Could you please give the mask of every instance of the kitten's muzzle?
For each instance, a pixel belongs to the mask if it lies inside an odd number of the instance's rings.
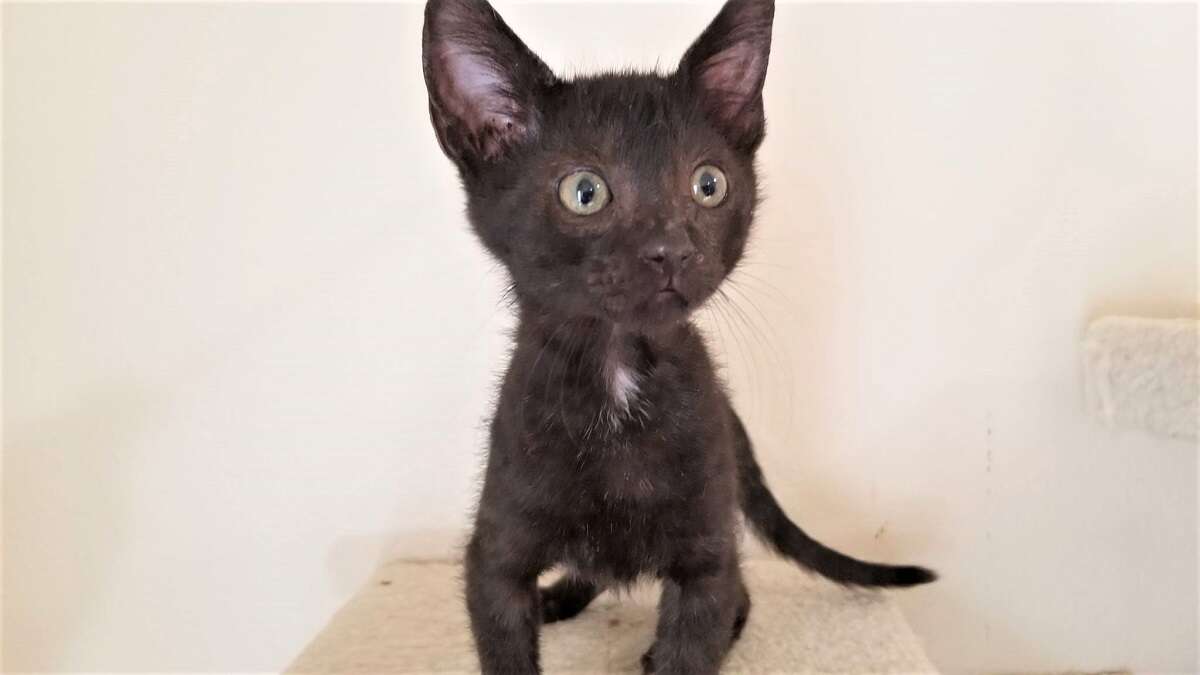
[[[697,251],[685,231],[681,229],[671,229],[656,236],[644,244],[639,251],[639,257],[654,270],[665,275],[669,279],[687,264],[695,259]]]

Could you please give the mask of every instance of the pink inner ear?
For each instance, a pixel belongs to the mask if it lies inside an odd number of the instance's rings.
[[[473,134],[482,137],[502,132],[515,126],[517,111],[515,103],[505,90],[506,80],[488,59],[460,45],[446,45],[440,55],[447,76],[440,82],[441,98],[449,108],[448,112],[465,123]],[[488,127],[492,128],[489,135]]]
[[[727,121],[731,121],[757,93],[763,72],[763,55],[759,49],[747,42],[738,42],[709,58],[702,67],[699,76],[700,85],[714,105],[714,112]]]
[[[426,6],[426,22],[423,43],[426,80],[430,88],[430,111],[443,149],[456,161],[497,159],[532,132],[538,119],[536,107],[541,86],[554,80],[553,74],[511,31],[485,0],[429,0]]]

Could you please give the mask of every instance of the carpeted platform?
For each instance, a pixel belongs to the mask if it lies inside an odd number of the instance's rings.
[[[780,561],[748,561],[744,568],[755,606],[744,634],[727,659],[723,673],[931,673],[935,671],[895,603],[885,593],[838,587]],[[385,565],[288,667],[288,673],[354,674],[478,672],[461,595],[460,566],[454,562],[398,562]],[[542,662],[545,673],[638,673],[639,658],[653,640],[657,586],[648,583],[629,596],[602,595],[577,619],[545,626],[542,633]]]

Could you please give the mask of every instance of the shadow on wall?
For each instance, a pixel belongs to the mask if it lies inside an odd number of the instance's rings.
[[[71,662],[68,656],[99,605],[122,600],[109,597],[110,579],[131,536],[128,525],[133,487],[125,480],[132,474],[117,467],[138,460],[126,453],[163,413],[163,399],[129,383],[117,383],[93,390],[79,398],[60,415],[41,418],[5,432],[5,547],[9,552],[4,569],[6,641],[5,670],[11,663],[53,670]],[[37,587],[16,581],[34,578],[53,579],[52,587]],[[53,485],[25,477],[56,475]],[[88,447],[108,447],[108,453],[81,452]],[[37,615],[13,616],[14,606]],[[31,565],[45,566],[38,575],[27,569]]]

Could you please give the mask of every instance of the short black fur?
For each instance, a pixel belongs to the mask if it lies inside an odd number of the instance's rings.
[[[656,642],[644,660],[645,669],[661,673],[714,674],[748,618],[751,603],[739,571],[737,511],[779,553],[837,582],[875,586],[911,586],[936,578],[925,568],[866,563],[838,553],[811,539],[784,514],[765,484],[746,431],[732,407],[690,313],[709,298],[742,258],[758,197],[753,157],[766,132],[762,92],[770,50],[772,0],[730,0],[670,74],[617,73],[563,80],[519,40],[485,0],[429,0],[426,9],[423,60],[434,129],[442,148],[458,168],[467,196],[469,220],[483,245],[509,272],[519,323],[490,432],[490,451],[473,534],[466,551],[466,599],[482,669],[487,673],[538,673],[538,626],[576,616],[605,588],[653,575],[663,581]],[[560,182],[582,169],[603,177],[612,199],[596,213],[579,215],[559,195]],[[717,205],[702,204],[692,185],[699,167],[718,167],[729,191]],[[558,565],[567,575],[549,588],[538,589],[538,575]]]

